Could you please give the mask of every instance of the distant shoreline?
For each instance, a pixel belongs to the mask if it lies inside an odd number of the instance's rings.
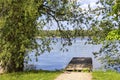
[[[57,36],[53,37],[51,36],[49,37],[45,36],[47,37],[43,37],[37,36],[38,37],[34,37],[39,39],[42,38],[64,38],[62,37]],[[84,37],[80,36],[78,37],[73,37],[76,38],[87,38],[91,39],[91,37],[85,36]],[[71,38],[72,38],[72,37],[71,36]]]

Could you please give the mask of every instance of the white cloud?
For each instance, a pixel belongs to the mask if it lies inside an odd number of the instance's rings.
[[[90,7],[93,9],[97,7],[98,6],[100,6],[100,4],[96,4],[96,2],[99,0],[78,0],[78,2],[82,5],[80,6],[83,10],[84,9],[88,10],[88,6],[90,3]]]
[[[99,0],[79,0],[77,1],[81,3],[82,4],[86,4],[95,3]]]

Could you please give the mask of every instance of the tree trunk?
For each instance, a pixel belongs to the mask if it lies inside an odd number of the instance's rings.
[[[4,68],[6,72],[19,72],[23,71],[24,67],[24,58],[23,54],[21,55],[21,53],[19,53],[15,55],[14,53],[14,56],[10,58],[10,60],[6,63],[5,68]],[[21,56],[20,59],[19,56]],[[18,58],[16,58],[17,56]]]

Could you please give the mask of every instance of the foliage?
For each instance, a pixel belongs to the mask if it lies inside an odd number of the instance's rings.
[[[96,8],[98,9],[94,12],[97,13],[99,12],[100,13],[99,16],[101,16],[102,14],[102,16],[101,20],[98,20],[97,18],[96,23],[92,23],[92,28],[91,26],[93,33],[95,30],[95,34],[92,38],[91,44],[92,43],[99,44],[103,43],[101,44],[103,45],[99,52],[94,52],[95,57],[101,60],[105,66],[106,68],[110,68],[112,67],[116,69],[117,68],[118,68],[120,61],[119,57],[118,57],[120,54],[119,47],[120,47],[119,43],[120,43],[119,39],[120,41],[120,17],[119,12],[120,12],[119,8],[120,10],[119,6],[120,0],[100,0],[100,4],[103,6]],[[96,26],[93,24],[97,24]],[[100,31],[102,32],[99,32]]]
[[[12,73],[4,74],[0,75],[0,80],[54,80],[57,76],[61,74],[61,72],[55,71],[49,72],[51,71],[30,71],[28,72],[20,72]]]
[[[106,38],[106,40],[120,40],[119,30],[113,30],[109,32]]]
[[[67,1],[69,0],[30,0],[0,0],[0,59],[1,65],[4,69],[7,72],[22,71],[24,66],[23,64],[26,56],[29,52],[35,49],[36,49],[36,53],[35,55],[37,56],[44,52],[45,51],[50,51],[51,47],[50,49],[49,43],[50,45],[50,40],[45,38],[44,36],[40,36],[41,38],[41,44],[37,44],[36,37],[37,36],[42,33],[38,32],[41,30],[42,30],[46,23],[47,23],[53,19],[57,22],[60,33],[62,37],[67,38],[70,42],[70,38],[69,34],[65,33],[65,35],[61,29],[61,27],[59,24],[58,19],[61,19],[66,20],[73,17],[72,14],[73,14],[70,9],[72,7],[69,5],[73,5],[74,3],[73,1],[71,4]],[[45,20],[39,19],[41,17],[43,17],[43,15],[47,17],[46,18]],[[29,58],[29,57],[25,59],[28,60]]]
[[[106,70],[107,69],[111,69],[118,70],[119,68],[120,61],[119,56],[120,56],[119,52],[119,48],[120,46],[118,45],[118,41],[114,40],[116,41],[107,41],[102,44],[104,44],[100,50],[99,53],[94,53],[95,57],[98,58],[104,65]]]
[[[22,71],[24,66],[23,64],[26,56],[31,51],[35,49],[36,49],[36,53],[35,55],[36,57],[45,51],[49,51],[51,50],[50,43],[51,43],[50,38],[52,34],[56,34],[58,35],[65,40],[68,42],[62,45],[71,45],[71,38],[73,38],[79,36],[86,36],[86,34],[90,37],[92,41],[90,42],[97,44],[101,43],[105,44],[101,50],[99,51],[100,55],[106,50],[106,54],[114,48],[112,47],[108,47],[112,45],[115,46],[109,42],[115,43],[118,45],[119,41],[116,43],[115,39],[116,41],[120,39],[120,29],[119,4],[120,0],[116,0],[116,4],[114,0],[100,0],[102,7],[98,7],[97,9],[91,9],[89,5],[89,10],[82,10],[76,2],[77,1],[63,0],[0,0],[0,60],[2,64],[1,66],[7,71],[9,72],[18,71]],[[58,30],[56,32],[52,32],[52,33],[48,31],[44,32],[44,27],[46,27],[50,28],[55,22]],[[42,43],[38,44],[36,38],[36,37],[39,36]],[[102,20],[99,20],[98,16],[99,16],[102,15]],[[72,31],[68,28],[72,26],[73,31]],[[119,53],[117,52],[113,50],[116,54]],[[28,57],[25,59],[27,60],[30,58]],[[45,38],[47,34],[48,38]],[[111,54],[109,57],[111,58]],[[104,58],[107,59],[109,58]]]
[[[1,65],[0,66],[2,66],[6,72],[11,72],[22,71],[24,66],[24,64],[23,63],[30,59],[29,56],[27,56],[29,52],[33,51],[31,50],[36,50],[35,56],[37,61],[37,56],[44,52],[45,51],[49,51],[53,48],[50,47],[51,40],[50,38],[52,34],[58,34],[63,40],[67,40],[64,44],[63,42],[63,46],[67,45],[71,45],[71,38],[82,35],[84,36],[83,31],[84,33],[84,29],[81,29],[82,26],[80,25],[90,23],[87,21],[89,21],[87,12],[83,12],[82,10],[76,2],[77,1],[63,0],[0,0],[0,61]],[[46,31],[44,34],[44,27],[46,27],[50,28],[55,22],[57,26],[57,32],[53,33]],[[39,36],[41,41],[38,45],[36,37]],[[69,30],[69,26],[66,25],[71,25],[73,27],[73,31]],[[64,24],[65,22],[66,24],[65,26]],[[46,35],[48,36],[46,39]],[[51,24],[49,25],[46,24]]]
[[[101,4],[101,6],[94,10],[93,9],[95,15],[96,14],[98,17],[95,21],[94,23],[93,21],[91,27],[92,31],[96,33],[95,37],[96,41],[98,41],[102,42],[107,39],[107,40],[111,39],[109,40],[115,40],[113,39],[116,38],[116,40],[119,40],[120,36],[119,38],[120,32],[119,27],[120,29],[120,23],[119,25],[120,21],[120,18],[118,12],[119,14],[119,6],[120,0],[100,0],[100,2],[97,2]],[[102,31],[102,33],[98,34],[96,34],[100,31]],[[114,36],[112,39],[113,34],[115,36],[115,37]],[[94,40],[94,36],[93,39],[94,43],[95,42]]]
[[[23,1],[25,0],[1,0],[0,3],[1,4],[0,11],[1,11],[0,20],[1,22],[5,22],[0,26],[0,57],[0,61],[2,61],[2,65],[5,69],[7,71],[17,71],[22,70],[24,59],[24,57],[27,52],[27,50],[35,49],[37,46],[36,42],[34,38],[38,32],[37,26],[37,22],[36,21],[39,15],[39,13],[37,11],[37,6],[34,6],[41,3],[38,3],[32,1],[34,0],[28,1],[30,0]],[[31,7],[32,5],[32,9]]]
[[[113,15],[116,14],[116,19],[119,15],[120,17],[120,0],[116,0],[115,5],[112,7],[113,11],[112,13]]]

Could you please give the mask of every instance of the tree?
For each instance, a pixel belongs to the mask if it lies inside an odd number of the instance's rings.
[[[24,57],[27,52],[27,50],[33,49],[37,47],[37,46],[36,42],[34,38],[36,35],[38,30],[36,26],[37,26],[37,22],[36,21],[40,14],[42,13],[38,13],[37,9],[38,10],[36,5],[40,4],[41,6],[42,1],[41,1],[38,3],[32,0],[1,0],[0,3],[1,4],[0,7],[1,14],[0,15],[0,20],[2,24],[0,27],[1,32],[0,33],[0,60],[4,69],[9,72],[16,71],[22,71],[23,69],[23,67]]]
[[[110,2],[106,0],[106,3],[113,6],[113,11],[111,14],[112,7],[106,7],[102,1],[104,0],[101,0],[101,5],[102,3],[104,8],[99,8],[95,10],[91,10],[90,7],[88,11],[83,11],[76,2],[77,1],[65,0],[0,0],[0,57],[1,65],[4,69],[6,72],[23,71],[24,63],[25,58],[28,53],[33,50],[36,49],[36,51],[35,55],[37,56],[44,52],[45,51],[50,51],[51,47],[49,46],[50,42],[51,42],[49,38],[46,39],[43,32],[43,28],[48,22],[53,23],[53,21],[56,22],[58,29],[60,37],[64,38],[67,42],[68,43],[63,43],[63,47],[65,45],[71,45],[71,37],[75,37],[77,35],[81,35],[83,34],[79,31],[84,31],[84,26],[81,24],[85,24],[89,32],[90,31],[94,31],[89,34],[95,34],[95,36],[90,36],[95,44],[96,43],[100,43],[102,42],[106,44],[102,50],[101,49],[101,53],[104,49],[108,49],[108,44],[111,44],[110,39],[116,39],[118,40],[120,36],[119,37],[120,32],[119,28],[120,24],[115,28],[116,24],[111,23],[113,20],[119,23],[119,0],[115,0],[118,1],[116,4],[112,4],[113,0],[110,0]],[[93,19],[92,17],[96,15],[99,15],[99,12],[103,12],[103,15],[105,12],[105,14],[102,21],[98,21]],[[72,24],[74,32],[75,33],[71,33],[72,31],[66,28],[68,26],[63,25],[63,21],[70,25]],[[40,35],[41,44],[38,44],[36,40],[36,36],[37,36]],[[112,19],[110,19],[110,15],[111,15],[115,14],[117,16]],[[118,37],[111,37],[115,34]],[[109,41],[106,43],[105,39]],[[28,56],[28,58],[26,60],[30,58]],[[93,23],[89,22],[92,21]],[[93,14],[95,15],[90,15]],[[98,24],[97,26],[95,25]]]
[[[41,44],[37,44],[36,37],[39,33],[39,30],[42,30],[45,22],[45,21],[40,20],[38,23],[39,16],[40,17],[44,15],[47,16],[46,21],[50,21],[51,18],[55,20],[57,22],[59,30],[61,33],[63,32],[60,25],[59,24],[59,20],[66,20],[71,17],[72,17],[73,12],[70,9],[71,5],[68,0],[0,0],[0,57],[1,65],[4,69],[6,72],[23,71],[24,63],[24,59],[27,54],[31,51],[35,49],[37,50],[36,55],[36,56],[42,53],[46,50],[48,50],[48,52],[51,48],[49,46],[50,41],[49,40],[45,40],[45,37],[40,35],[42,43]],[[64,38],[69,38],[68,34],[66,34],[62,33],[67,36]],[[61,35],[62,37],[62,34]]]
[[[102,13],[100,15],[102,14],[103,17],[101,18],[103,19],[97,22],[97,27],[93,25],[96,23],[93,23],[92,29],[97,32],[98,32],[93,38],[93,42],[97,44],[100,43],[104,44],[103,45],[99,52],[97,54],[95,51],[94,55],[98,58],[100,58],[100,59],[103,63],[107,63],[105,65],[106,68],[110,68],[111,66],[114,67],[120,64],[120,57],[119,59],[120,54],[119,50],[120,44],[119,46],[120,40],[119,42],[120,38],[120,13],[119,15],[120,9],[120,0],[100,0],[100,2],[102,6],[102,8],[101,6],[98,10],[99,12],[101,11]],[[99,32],[100,31],[102,32]]]

